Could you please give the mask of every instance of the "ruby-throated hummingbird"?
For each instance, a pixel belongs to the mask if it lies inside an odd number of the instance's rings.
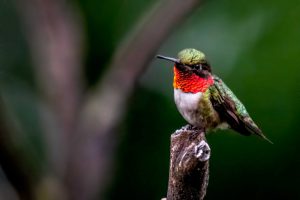
[[[174,58],[158,55],[157,58],[168,60],[174,62],[174,78],[173,82],[175,102],[179,111],[185,120],[190,124],[199,128],[203,128],[207,131],[219,128],[230,128],[244,135],[248,135],[255,134],[272,143],[262,132],[250,117],[246,109],[242,103],[226,85],[221,79],[212,73],[210,65],[206,59],[204,53],[195,49],[184,49],[178,53],[178,58]]]

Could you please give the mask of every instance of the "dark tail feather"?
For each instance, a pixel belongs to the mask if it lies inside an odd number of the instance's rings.
[[[266,137],[262,132],[255,124],[251,119],[252,122],[244,124],[246,125],[247,132],[248,131],[262,138],[272,144],[274,144],[271,140]]]
[[[263,133],[254,133],[259,136],[270,143],[270,144],[274,144],[271,140],[266,137]]]

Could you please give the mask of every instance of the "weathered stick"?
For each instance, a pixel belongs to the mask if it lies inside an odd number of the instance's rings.
[[[205,133],[203,129],[195,129],[189,125],[181,128],[171,135],[171,148],[170,152],[171,154],[170,163],[169,180],[168,187],[167,200],[202,200],[206,193],[206,189],[208,184],[209,172],[209,168],[210,148],[205,138]]]

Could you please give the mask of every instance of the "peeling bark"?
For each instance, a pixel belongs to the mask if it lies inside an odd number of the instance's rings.
[[[204,129],[195,129],[188,125],[175,132],[171,137],[171,148],[170,152],[171,154],[170,163],[169,182],[168,187],[167,200],[203,200],[206,193],[206,189],[208,185],[209,173],[209,169],[210,147],[206,141]]]

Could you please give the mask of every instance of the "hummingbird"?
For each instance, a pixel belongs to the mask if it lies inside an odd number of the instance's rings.
[[[175,103],[179,112],[188,123],[197,128],[203,128],[207,132],[211,130],[221,129],[225,129],[229,128],[243,135],[249,135],[254,134],[272,143],[263,133],[259,127],[255,123],[250,116],[245,107],[242,103],[223,81],[219,77],[212,73],[211,65],[208,62],[204,53],[198,50],[192,48],[184,49],[178,53],[178,58],[174,58],[160,55],[156,58],[168,60],[174,63],[174,77],[173,82]]]

